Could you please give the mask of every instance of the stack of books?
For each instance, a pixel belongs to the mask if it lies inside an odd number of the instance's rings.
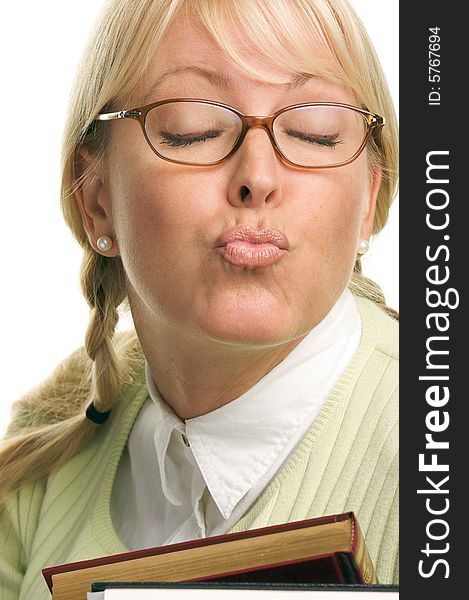
[[[377,582],[375,571],[356,517],[352,512],[196,540],[45,568],[43,573],[54,600],[86,600],[88,593],[91,600],[121,598],[153,598],[164,599],[163,588],[152,586],[149,582],[211,582],[201,590],[204,595],[223,588],[223,597],[231,590],[243,594],[243,600],[248,600],[247,594],[252,593],[252,585],[267,585],[275,600],[284,600],[282,594],[301,590],[306,593],[305,585],[310,585],[308,593],[330,593],[332,589],[313,590],[310,584],[358,584],[358,589]],[[178,593],[178,597],[195,599],[196,589],[192,586],[165,586],[165,593]],[[391,600],[387,589],[379,588],[372,593],[384,593],[386,600]],[[92,587],[95,582],[107,582],[106,585]],[[368,591],[366,600],[373,600]]]

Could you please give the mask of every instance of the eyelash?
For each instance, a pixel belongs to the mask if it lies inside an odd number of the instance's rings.
[[[318,137],[316,136],[310,136],[301,132],[293,130],[284,130],[287,134],[309,143],[312,143],[332,148],[341,143],[343,143],[340,140],[336,141],[339,134],[335,134],[330,136],[322,136]]]
[[[161,132],[161,136],[165,139],[159,143],[165,144],[171,147],[185,147],[198,142],[204,142],[208,139],[213,139],[220,136],[223,132],[219,130],[215,130],[213,131],[206,132],[196,135],[189,136],[181,134],[171,134],[168,132]]]

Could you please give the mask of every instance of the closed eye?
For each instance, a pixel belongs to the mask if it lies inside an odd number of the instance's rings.
[[[296,130],[292,129],[287,129],[283,131],[288,135],[309,143],[332,148],[343,142],[339,138],[339,133],[331,135],[325,135],[311,134]]]
[[[217,138],[223,134],[223,130],[213,130],[190,134],[183,134],[177,133],[175,134],[165,131],[160,132],[160,136],[164,139],[159,144],[165,144],[172,147],[185,147],[193,144],[208,141],[206,140]]]

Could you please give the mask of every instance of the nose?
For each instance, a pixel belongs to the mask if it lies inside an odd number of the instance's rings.
[[[231,159],[233,166],[233,173],[229,184],[228,199],[231,205],[237,207],[248,207],[252,209],[259,209],[267,205],[271,207],[277,206],[281,198],[281,174],[282,164],[275,151],[267,130],[261,126],[254,126],[248,131],[241,145]]]

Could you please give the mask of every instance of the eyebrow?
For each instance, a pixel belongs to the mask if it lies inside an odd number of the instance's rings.
[[[232,79],[226,75],[197,65],[185,65],[170,69],[161,74],[151,87],[145,97],[146,100],[150,100],[153,95],[162,85],[170,77],[180,73],[188,72],[192,72],[202,76],[215,86],[224,89],[230,89],[234,86]]]
[[[161,74],[151,87],[145,97],[145,101],[150,100],[154,93],[159,89],[166,79],[177,74],[189,71],[197,74],[203,77],[212,84],[224,90],[234,89],[234,80],[228,75],[197,65],[182,65],[184,66],[175,67]],[[296,88],[303,85],[315,75],[307,74],[293,74],[288,84],[283,84],[287,87]]]

